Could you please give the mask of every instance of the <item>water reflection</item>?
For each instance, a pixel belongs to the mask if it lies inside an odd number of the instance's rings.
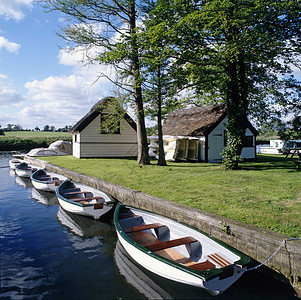
[[[31,198],[32,198],[36,200],[40,203],[47,206],[56,205],[60,204],[58,202],[58,200],[56,194],[54,193],[38,190],[34,188],[32,189]]]
[[[70,213],[60,207],[57,214],[57,218],[60,224],[68,228],[72,233],[81,237],[85,238],[102,235],[103,236],[107,234],[112,231],[112,227],[110,224],[106,223],[83,216]]]
[[[33,187],[30,178],[16,176],[15,181],[16,184],[23,187],[23,189],[27,189]]]
[[[138,290],[142,294],[148,299],[172,299],[171,295],[170,295],[162,288],[157,284],[140,269],[131,260],[122,246],[118,240],[114,253],[114,259],[117,267],[121,275],[125,277],[126,281]]]

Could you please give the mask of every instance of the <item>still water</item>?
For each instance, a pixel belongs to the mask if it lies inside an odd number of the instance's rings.
[[[247,273],[227,291],[222,296],[212,297],[205,291],[166,280],[155,275],[139,267],[130,260],[117,240],[113,225],[110,220],[104,222],[70,214],[61,209],[54,194],[38,191],[33,188],[30,181],[17,177],[8,166],[8,161],[13,158],[10,153],[0,153],[0,223],[1,237],[0,241],[1,279],[0,299],[172,299],[296,299],[291,289],[277,281],[264,277],[261,273],[254,271]]]

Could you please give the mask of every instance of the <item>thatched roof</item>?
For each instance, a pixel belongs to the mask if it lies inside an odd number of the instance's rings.
[[[167,118],[163,126],[163,135],[173,135],[196,136],[200,136],[209,134],[219,123],[219,122],[223,120],[226,115],[226,104],[217,104],[210,106],[179,110],[172,112]]]
[[[163,135],[181,136],[201,136],[208,135],[226,116],[226,104],[217,104],[210,106],[179,110],[172,112],[167,118],[163,126]],[[248,127],[254,135],[258,135],[257,130],[248,121]]]
[[[90,111],[73,126],[70,130],[70,132],[80,132],[86,127],[101,113],[100,111],[100,107],[105,106],[111,102],[114,101],[118,101],[113,97],[106,97],[94,104]],[[137,130],[135,121],[126,113],[125,112],[124,118],[131,126],[134,130]]]

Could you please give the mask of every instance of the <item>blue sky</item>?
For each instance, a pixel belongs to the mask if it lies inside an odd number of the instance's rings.
[[[93,104],[103,97],[112,95],[112,86],[103,78],[94,83],[99,73],[106,71],[100,66],[83,66],[80,62],[83,53],[71,53],[67,51],[65,42],[57,36],[59,26],[65,17],[57,12],[46,13],[44,8],[30,0],[0,0],[0,125],[5,128],[7,124],[19,124],[24,128],[34,129],[37,125],[41,129],[47,124],[57,128],[74,124],[90,109]]]

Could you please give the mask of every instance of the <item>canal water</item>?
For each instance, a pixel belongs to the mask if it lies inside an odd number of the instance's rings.
[[[139,267],[128,258],[122,247],[118,242],[111,220],[104,222],[70,214],[61,209],[54,194],[38,191],[33,188],[29,180],[19,178],[10,170],[8,162],[12,157],[10,153],[0,152],[0,228],[1,232],[0,247],[1,272],[0,299],[107,299],[240,299],[295,299],[292,289],[273,279],[265,277],[257,271],[248,272],[226,292],[222,296],[214,297],[203,290],[187,286],[161,278]]]

